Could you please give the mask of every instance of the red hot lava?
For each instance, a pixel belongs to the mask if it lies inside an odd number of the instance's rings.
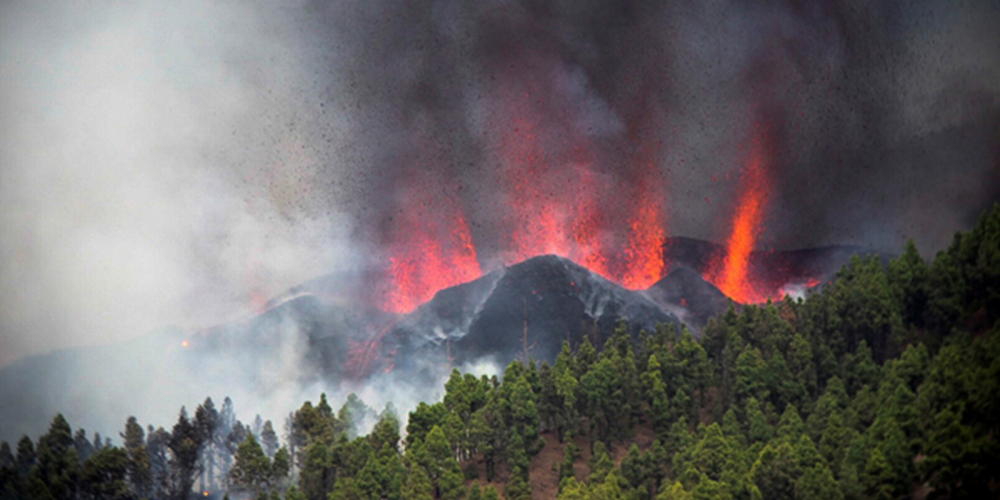
[[[542,254],[567,255],[569,250],[565,229],[566,206],[562,203],[561,197],[547,182],[550,175],[550,160],[540,143],[534,123],[527,119],[519,118],[513,123],[513,132],[507,134],[503,139],[501,154],[504,161],[505,181],[512,213],[509,225],[513,260],[517,262]]]
[[[582,169],[578,175],[579,181],[579,189],[577,193],[578,202],[573,213],[572,228],[573,252],[570,258],[597,274],[606,277],[611,276],[608,269],[608,261],[603,234],[603,217],[601,211],[600,203],[597,197],[600,187],[593,173],[586,169]]]
[[[389,246],[391,250],[388,269],[389,282],[384,284],[382,307],[386,312],[407,313],[428,300],[439,290],[476,279],[482,274],[469,227],[464,215],[453,198],[441,203],[434,203],[434,195],[427,186],[419,185],[407,195],[415,206],[409,206],[396,217],[392,229],[394,239]],[[430,213],[431,206],[435,212]]]
[[[755,132],[755,137],[751,144],[748,160],[744,166],[739,182],[739,193],[735,207],[730,234],[726,241],[724,254],[716,256],[704,277],[720,289],[725,295],[740,303],[757,303],[766,301],[769,295],[758,283],[751,266],[751,257],[759,235],[762,230],[762,222],[768,200],[770,186],[767,171],[771,153],[767,147],[766,131],[757,126]]]
[[[631,289],[646,289],[664,276],[667,267],[663,255],[665,213],[658,195],[662,192],[657,172],[658,146],[632,140],[634,154],[630,155],[632,178],[623,183],[603,177],[592,169],[594,160],[587,139],[571,128],[562,129],[557,140],[549,137],[544,140],[536,123],[529,117],[543,114],[526,112],[531,109],[530,93],[507,96],[499,101],[514,103],[515,116],[508,118],[511,124],[501,136],[498,149],[502,162],[500,182],[507,196],[509,243],[505,263],[512,264],[538,255],[555,254],[568,258],[596,273]]]
[[[666,211],[662,198],[664,191],[658,167],[661,144],[645,131],[656,129],[652,110],[640,114],[629,124],[630,138],[624,174],[605,175],[596,167],[601,149],[577,124],[573,103],[560,104],[557,97],[565,93],[549,88],[553,83],[541,79],[530,82],[507,82],[498,87],[490,109],[491,123],[503,124],[490,135],[488,149],[495,152],[498,163],[494,182],[505,202],[497,230],[499,247],[492,250],[508,266],[539,255],[554,254],[570,259],[604,277],[631,289],[647,289],[666,274],[667,266],[664,256]],[[481,275],[477,249],[457,197],[452,195],[443,203],[430,194],[443,189],[413,175],[402,200],[402,209],[392,224],[382,305],[385,310],[405,314],[432,297],[437,290],[475,279]],[[550,96],[554,101],[539,102],[534,96]]]
[[[666,274],[667,264],[664,257],[665,230],[663,224],[664,216],[659,194],[660,183],[656,166],[660,143],[634,137],[632,142],[636,153],[634,161],[638,167],[639,179],[634,190],[634,195],[630,197],[628,227],[628,242],[624,251],[624,263],[618,281],[628,289],[646,289],[653,285]],[[640,117],[647,121],[652,118],[648,115]]]

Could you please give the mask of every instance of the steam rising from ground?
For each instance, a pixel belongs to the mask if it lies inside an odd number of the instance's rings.
[[[627,220],[629,194],[644,186],[661,199],[670,234],[723,240],[756,108],[765,106],[775,131],[774,183],[760,245],[789,248],[842,242],[893,249],[912,236],[925,254],[942,246],[1000,194],[1000,6],[988,0],[945,6],[939,2],[778,2],[430,1],[267,2],[263,1],[79,2],[0,2],[0,366],[34,353],[135,340],[131,347],[98,352],[121,358],[117,371],[81,373],[71,361],[54,378],[92,377],[93,390],[65,411],[84,416],[71,423],[113,433],[131,412],[144,421],[167,424],[179,405],[230,394],[244,419],[247,412],[288,411],[326,386],[302,384],[297,362],[304,347],[294,342],[241,359],[199,359],[173,348],[159,352],[145,334],[164,324],[199,327],[239,318],[290,286],[334,270],[363,282],[364,269],[384,262],[383,250],[415,175],[435,190],[453,190],[486,270],[503,258],[509,197],[497,187],[504,167],[497,140],[518,116],[532,123],[548,162],[539,197],[572,198],[562,192],[583,168],[607,190],[600,209],[604,221]],[[15,402],[40,409],[56,395],[24,389]],[[390,377],[360,394],[401,397]],[[656,144],[648,169],[634,162],[637,147]]]

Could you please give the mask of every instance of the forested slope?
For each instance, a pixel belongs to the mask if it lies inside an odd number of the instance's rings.
[[[48,434],[0,449],[0,493],[6,498],[186,498],[196,485],[204,495],[300,499],[528,499],[731,499],[998,498],[1000,485],[1000,206],[994,206],[971,231],[959,235],[928,267],[911,244],[885,267],[875,258],[856,257],[821,291],[803,300],[734,308],[708,322],[700,339],[666,324],[634,341],[623,324],[613,337],[564,346],[553,365],[516,360],[497,378],[453,373],[441,402],[421,405],[408,416],[404,432],[392,407],[377,414],[353,397],[336,413],[324,396],[289,415],[281,440],[270,421],[247,426],[235,420],[230,400],[218,411],[209,399],[189,417],[183,410],[172,430],[144,428],[129,418],[120,447],[88,438],[57,415]],[[369,421],[378,421],[366,436],[356,435]]]

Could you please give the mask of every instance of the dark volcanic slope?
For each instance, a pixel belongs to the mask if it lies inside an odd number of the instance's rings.
[[[576,346],[584,335],[592,335],[592,341],[603,342],[621,319],[627,319],[634,335],[642,328],[651,330],[659,323],[679,323],[678,319],[655,304],[642,293],[627,290],[566,259],[554,256],[540,256],[523,262],[470,283],[442,291],[400,324],[386,344],[396,352],[396,368],[413,364],[410,353],[418,357],[432,351],[448,353],[456,365],[485,356],[493,356],[501,365],[523,355],[526,347],[530,356],[540,360],[553,360],[564,339]]]
[[[646,293],[654,302],[668,310],[674,311],[693,331],[700,331],[707,322],[710,317],[724,313],[730,302],[727,296],[712,284],[702,278],[701,274],[687,266],[680,266],[672,269],[668,275],[649,288]]]

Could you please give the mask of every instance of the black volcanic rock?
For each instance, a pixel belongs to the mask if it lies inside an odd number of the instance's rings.
[[[647,290],[647,296],[657,304],[674,313],[694,331],[700,331],[712,316],[724,313],[730,302],[729,298],[713,285],[704,279],[700,273],[686,266],[673,268],[668,275],[656,283]]]
[[[412,365],[408,357],[421,357],[429,351],[444,352],[456,365],[490,355],[501,365],[523,355],[526,347],[529,355],[540,360],[553,360],[565,339],[577,346],[585,334],[600,343],[608,337],[621,319],[626,319],[633,334],[642,329],[653,330],[657,324],[679,324],[677,317],[665,311],[642,293],[625,289],[564,258],[548,255],[530,259],[467,284],[441,291],[430,301],[402,321],[387,340],[388,349],[396,351],[396,367]]]

